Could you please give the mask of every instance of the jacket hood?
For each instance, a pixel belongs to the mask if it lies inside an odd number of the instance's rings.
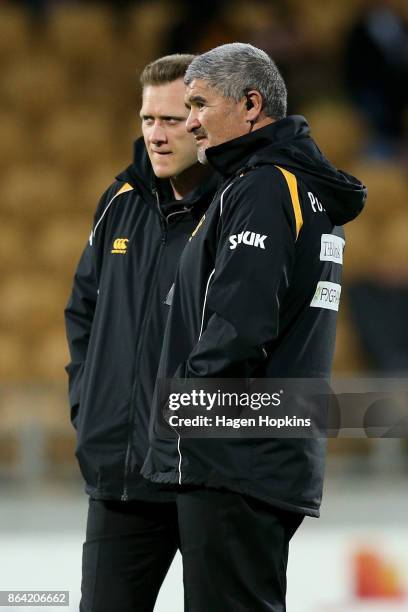
[[[117,180],[129,183],[133,187],[137,190],[142,192],[142,195],[151,200],[154,196],[153,192],[157,187],[156,179],[152,167],[144,142],[143,138],[139,138],[134,142],[133,149],[133,162],[122,172],[116,176]]]
[[[265,164],[279,165],[291,171],[312,189],[316,189],[329,216],[335,225],[343,225],[358,216],[362,210],[367,196],[367,189],[360,181],[351,175],[334,167],[322,153],[310,135],[310,128],[304,117],[294,115],[275,122],[238,138],[207,149],[206,154],[209,162],[217,171],[226,176],[235,174],[249,168]]]
[[[141,137],[134,142],[133,151],[133,162],[122,172],[116,176],[117,180],[129,183],[133,187],[140,192],[144,200],[156,203],[156,192],[159,193],[161,206],[167,208],[173,205],[176,207],[200,204],[208,206],[215,192],[220,179],[214,174],[204,180],[193,190],[181,200],[175,200],[171,184],[169,179],[161,179],[155,176],[147,151],[143,138]]]

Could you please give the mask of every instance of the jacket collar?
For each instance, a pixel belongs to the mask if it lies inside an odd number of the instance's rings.
[[[219,185],[219,177],[214,172],[204,179],[188,194],[182,200],[175,200],[172,188],[169,179],[158,179],[154,174],[152,166],[142,136],[134,142],[134,156],[133,163],[124,171],[116,176],[117,180],[127,182],[140,192],[144,200],[148,201],[156,207],[157,203],[156,196],[156,192],[158,195],[162,212],[167,212],[181,209],[184,210],[193,207],[199,210],[206,208],[211,201]]]
[[[236,173],[250,162],[251,159],[261,148],[273,146],[280,150],[296,138],[307,136],[310,130],[306,121],[303,116],[293,115],[277,121],[259,129],[206,150],[206,156],[211,166],[218,172],[225,176],[230,176]]]

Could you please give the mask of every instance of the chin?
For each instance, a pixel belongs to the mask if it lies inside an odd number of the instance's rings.
[[[207,165],[208,163],[208,161],[206,155],[206,149],[202,148],[204,149],[198,149],[197,153],[197,157],[200,164]]]
[[[170,178],[168,177],[172,176],[172,172],[169,169],[155,166],[153,166],[153,170],[156,177],[163,179]]]

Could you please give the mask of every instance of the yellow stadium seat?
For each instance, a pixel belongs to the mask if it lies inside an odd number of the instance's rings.
[[[65,3],[55,8],[50,15],[49,26],[49,41],[58,56],[69,61],[74,61],[78,69],[84,68],[91,63],[96,67],[102,66],[106,60],[112,57],[114,45],[112,21],[112,14],[109,8],[101,5],[89,3],[88,5],[71,3]]]
[[[0,419],[0,477],[2,472],[5,468],[9,472],[10,467],[13,466],[13,467],[17,464],[19,455],[19,447],[18,438],[16,433],[2,432],[1,421]]]
[[[408,199],[408,181],[406,169],[396,163],[389,163],[382,161],[360,160],[353,164],[350,171],[366,184],[368,188],[368,196],[365,213],[364,213],[367,223],[371,223],[373,230],[378,230],[386,219],[406,210]]]
[[[38,336],[37,340],[32,344],[31,359],[31,365],[33,376],[37,380],[41,380],[45,382],[66,384],[66,374],[64,368],[69,360],[69,356],[64,328],[62,322],[62,308],[59,315],[60,325],[50,326],[49,320],[46,333]]]
[[[37,382],[33,384],[33,377],[25,370],[25,384],[9,385],[4,389],[1,398],[2,408],[0,415],[3,431],[19,431],[23,425],[64,431],[70,428],[66,381],[62,384]]]
[[[344,474],[348,463],[350,471],[355,471],[356,462],[370,456],[374,450],[374,440],[368,439],[344,438],[332,439],[328,439],[328,464],[332,469],[336,469],[335,463],[333,461],[335,457],[343,458],[340,464],[339,463],[340,472]]]
[[[91,230],[92,224],[91,220],[85,219],[81,216],[66,215],[53,218],[46,224],[39,228],[33,242],[33,254],[39,269],[46,271],[54,271],[64,275],[64,279],[72,276],[82,251],[88,239]]]
[[[26,124],[25,119],[21,114],[9,112],[0,113],[0,172],[7,172],[11,166],[27,159],[32,151],[28,135],[29,131]]]
[[[1,3],[0,8],[0,65],[3,65],[10,60],[14,60],[17,56],[21,56],[27,53],[30,43],[30,35],[28,17],[26,11],[17,7],[5,6]]]
[[[372,246],[373,236],[371,225],[367,221],[367,215],[365,210],[359,217],[350,223],[345,225],[344,228],[346,242],[344,254],[344,282],[350,282],[369,277],[371,276],[375,265],[375,261],[381,258],[381,253],[377,248]]]
[[[297,0],[288,0],[287,2],[292,18],[296,19],[298,26],[303,29],[303,34],[307,39],[310,50],[314,50],[320,57],[323,51],[326,58],[338,53],[341,49],[344,39],[344,35],[353,19],[358,12],[359,8],[366,0],[344,0],[340,2],[337,0],[310,0],[307,2],[300,2]]]
[[[7,67],[2,75],[3,91],[3,103],[8,105],[9,109],[18,112],[24,117],[37,119],[47,117],[48,113],[63,103],[69,103],[68,97],[71,90],[71,85],[68,73],[61,62],[52,57],[38,57],[34,59],[29,55],[22,59],[18,59]]]
[[[26,263],[30,256],[28,246],[30,242],[29,234],[26,230],[25,226],[15,219],[10,219],[5,216],[0,218],[0,268],[3,280],[6,274],[15,273],[23,270]]]
[[[383,282],[390,282],[393,278],[398,282],[408,277],[408,249],[406,237],[406,229],[408,225],[408,214],[407,210],[408,194],[408,182],[404,169],[396,164],[388,164],[381,162],[366,161],[353,165],[350,170],[368,186],[368,196],[365,208],[361,216],[350,224],[345,226],[346,239],[345,262],[345,278],[349,280],[357,280],[361,278],[371,278]]]
[[[351,160],[358,155],[365,140],[365,131],[364,126],[360,117],[350,106],[339,103],[319,103],[304,109],[304,113],[309,123],[312,136],[323,153],[333,164],[340,168],[348,168]]]
[[[77,475],[77,462],[75,457],[76,441],[75,429],[67,422],[65,431],[60,430],[52,430],[48,432],[46,437],[45,454],[48,467],[48,471],[49,475],[63,475],[67,476],[71,474]]]
[[[112,155],[112,145],[115,136],[111,116],[91,107],[85,107],[80,109],[56,112],[53,116],[50,116],[48,124],[44,128],[43,136],[47,146],[47,157],[50,161],[59,164],[61,168],[85,174],[98,163],[98,164],[110,159]]]
[[[155,0],[155,1],[139,3],[129,13],[127,19],[127,43],[134,52],[134,72],[135,74],[149,62],[157,58],[158,54],[162,51],[164,38],[172,25],[178,19],[179,15],[176,4]],[[180,50],[181,53],[186,50]]]
[[[408,286],[408,242],[407,238],[408,218],[408,210],[402,211],[386,218],[379,236],[378,248],[381,253],[381,257],[377,273],[385,283]]]
[[[346,288],[343,287],[341,299],[341,303],[337,327],[335,351],[333,370],[333,376],[344,376],[360,374],[368,371],[369,365],[363,350],[356,336],[353,323],[350,318],[350,315],[347,303]]]
[[[281,21],[273,4],[257,1],[249,3],[244,0],[234,3],[234,11],[230,11],[230,7],[226,6],[222,13],[225,20],[227,20],[229,25],[238,31],[244,31],[249,28],[256,32],[263,32],[264,28],[271,28],[279,27]]]
[[[96,210],[99,201],[102,195],[115,180],[115,176],[131,162],[131,150],[130,148],[128,162],[123,164],[112,162],[98,164],[87,173],[82,176],[77,186],[77,195],[75,204],[76,210],[81,211],[83,215],[83,219],[87,221],[90,229],[92,224],[93,216]]]
[[[46,275],[39,271],[28,274],[21,272],[7,278],[0,287],[0,319],[5,329],[14,329],[17,337],[26,337],[30,341],[38,334],[44,335],[52,324],[62,324],[62,311],[68,296],[69,289],[65,281],[50,274]]]
[[[32,163],[17,165],[6,174],[2,185],[2,210],[7,214],[19,220],[21,224],[31,225],[33,220],[40,221],[42,215],[57,214],[61,210],[67,210],[75,194],[74,185],[66,174],[60,170],[49,165]]]
[[[0,332],[0,343],[1,347],[0,354],[0,367],[2,382],[4,384],[6,380],[8,384],[19,381],[31,375],[27,370],[27,348],[23,335],[11,330],[11,327],[6,320],[2,319],[2,329]],[[2,390],[2,395],[0,401],[2,408],[0,411],[0,421],[4,427],[3,412],[6,406],[6,403],[3,396],[4,390]]]

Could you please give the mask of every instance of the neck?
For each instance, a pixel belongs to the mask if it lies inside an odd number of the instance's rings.
[[[211,173],[211,169],[207,166],[197,163],[195,164],[178,175],[170,178],[170,181],[174,195],[176,200],[181,200],[190,192],[194,189]]]
[[[270,124],[275,122],[275,120],[269,117],[263,117],[256,121],[252,126],[250,131],[254,131],[258,129],[262,128]]]

